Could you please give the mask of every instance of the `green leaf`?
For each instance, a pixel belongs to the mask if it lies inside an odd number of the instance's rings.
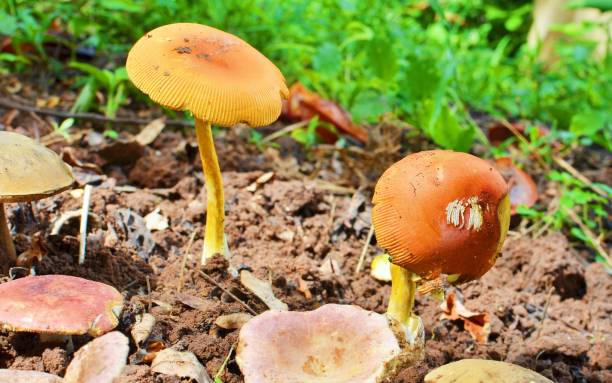
[[[3,11],[0,11],[0,35],[13,36],[17,30],[18,26],[17,19],[13,16],[10,15]]]
[[[425,100],[417,112],[418,120],[418,124],[435,143],[443,148],[461,151],[469,151],[474,141],[475,132],[471,126],[463,126],[455,112],[449,107],[447,103],[440,105],[439,113],[434,114],[435,108],[435,103],[431,100]]]
[[[328,76],[336,76],[340,71],[342,67],[342,62],[343,58],[340,49],[335,44],[328,42],[324,42],[317,50],[313,58],[313,68],[321,74]]]
[[[570,131],[579,136],[585,136],[592,137],[605,127],[608,118],[607,113],[595,111],[586,111],[573,116],[570,125]]]
[[[95,94],[98,89],[97,82],[94,77],[90,77],[85,84],[81,89],[77,98],[71,109],[72,113],[84,112],[89,111],[91,107],[95,98]]]
[[[376,38],[368,42],[368,62],[378,76],[385,81],[392,81],[396,76],[399,67],[397,57],[390,40],[381,38]]]

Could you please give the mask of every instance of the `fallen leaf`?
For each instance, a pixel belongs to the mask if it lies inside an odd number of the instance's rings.
[[[193,353],[189,352],[179,352],[172,349],[166,349],[157,353],[157,355],[153,361],[151,367],[153,372],[169,375],[183,377],[187,377],[195,380],[199,383],[213,383],[212,379]]]
[[[102,143],[97,151],[100,156],[105,160],[107,165],[128,165],[137,161],[144,153],[144,147],[132,137],[128,138],[120,138],[109,143]]]
[[[75,149],[67,146],[62,148],[61,156],[63,161],[74,167],[78,167],[83,169],[90,170],[100,175],[104,174],[103,170],[96,164],[92,163],[84,163],[77,157]]]
[[[127,357],[129,352],[129,341],[127,337],[118,331],[113,331],[95,339],[85,345],[76,352],[73,359],[67,368],[64,378],[64,383],[112,383],[113,380],[120,375],[126,364]]]
[[[454,292],[450,292],[447,296],[446,300],[442,303],[440,307],[444,311],[441,315],[441,319],[454,320],[463,321],[464,327],[477,342],[482,344],[486,343],[490,332],[490,321],[487,313],[478,313],[465,308]]]
[[[492,145],[497,146],[507,139],[515,136],[509,128],[504,124],[500,122],[496,122],[487,129],[487,136]],[[510,123],[514,129],[522,135],[525,136],[526,128],[525,124],[516,122],[514,123]],[[538,133],[538,137],[544,137],[550,133],[549,129],[545,127],[538,125],[536,128]]]
[[[240,281],[242,285],[254,294],[266,304],[271,310],[288,311],[288,305],[277,298],[275,296],[270,283],[263,281],[254,276],[249,270],[242,270],[240,274]]]
[[[144,313],[144,314],[136,316],[136,320],[131,330],[131,334],[134,341],[137,346],[141,347],[142,343],[148,338],[156,322],[156,320],[154,316],[148,313]]]
[[[235,329],[239,329],[254,316],[248,313],[240,312],[242,313],[234,313],[220,316],[215,320],[215,324],[221,328],[231,330]]]
[[[302,121],[309,120],[316,116],[322,121],[328,122],[336,127],[340,131],[353,137],[363,143],[368,143],[368,132],[361,126],[353,123],[348,112],[333,102],[322,98],[317,94],[306,89],[299,81],[290,88],[290,96],[283,106],[283,115],[287,118],[294,121]],[[326,142],[334,143],[338,138],[327,129],[320,128],[316,130]]]
[[[146,215],[144,218],[147,228],[151,231],[163,231],[169,227],[169,223],[168,219],[159,213],[161,209],[157,208],[154,211]]]
[[[537,187],[531,176],[513,164],[511,158],[507,157],[503,157],[496,160],[494,164],[497,169],[502,175],[508,184],[509,188],[509,192],[511,209],[511,214],[516,214],[516,210],[519,205],[523,205],[527,207],[532,207],[537,201],[539,196],[538,195]]]
[[[183,304],[191,308],[203,311],[206,311],[207,304],[205,300],[199,297],[192,295],[184,293],[177,293],[176,296],[177,300]]]
[[[61,383],[65,381],[58,376],[47,373],[36,371],[28,371],[9,369],[0,369],[0,382],[15,383]]]
[[[154,120],[147,124],[145,128],[135,137],[135,141],[141,145],[146,146],[154,142],[156,138],[160,135],[165,126],[165,116]]]
[[[21,267],[30,268],[34,264],[40,263],[45,255],[46,255],[46,251],[43,246],[43,242],[41,233],[37,232],[32,236],[30,248],[19,255],[16,261],[16,266]]]

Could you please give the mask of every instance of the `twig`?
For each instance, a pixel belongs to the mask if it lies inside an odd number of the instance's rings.
[[[546,303],[544,309],[542,320],[540,321],[538,330],[536,334],[536,339],[538,339],[539,338],[543,327],[544,321],[545,321],[547,317],[551,299],[553,291],[554,291],[554,287],[551,286],[549,290],[549,291]]]
[[[581,181],[598,194],[605,198],[608,198],[608,193],[595,184],[570,164],[562,158],[553,155],[553,159],[558,165],[569,173],[573,176]]]
[[[211,277],[202,271],[199,271],[199,274],[205,278],[206,280],[214,285],[230,296],[232,298],[245,307],[248,311],[254,315],[258,315],[258,313],[247,304],[234,294],[232,293],[227,289],[222,286]]]
[[[181,292],[182,289],[184,285],[184,272],[186,265],[187,260],[189,253],[194,241],[196,233],[196,231],[194,231],[191,235],[188,243],[187,248],[184,253],[183,258],[181,264],[181,268],[179,274],[179,280],[177,286],[177,292]]]
[[[611,260],[609,256],[595,235],[588,226],[586,226],[578,216],[572,209],[564,208],[564,212],[568,215],[573,222],[578,225],[585,235],[589,237],[590,241],[597,251],[601,257],[605,260],[608,265],[612,265]]]
[[[152,307],[152,301],[151,290],[150,279],[148,275],[146,276],[146,280],[148,299],[148,308],[147,312],[150,312]]]
[[[68,118],[81,119],[99,122],[109,122],[118,124],[137,125],[146,125],[154,120],[124,117],[108,117],[100,114],[92,113],[75,113],[51,109],[40,108],[21,104],[4,98],[0,98],[0,107],[8,109],[12,109],[44,115],[47,115],[66,119]],[[194,123],[190,121],[178,120],[168,120],[164,123],[169,126],[193,127]]]
[[[88,184],[84,186],[83,203],[81,214],[80,231],[79,258],[78,259],[79,266],[83,264],[85,260],[87,241],[87,227],[89,214],[89,210],[91,201],[92,186]]]
[[[367,236],[367,237],[365,242],[357,265],[355,270],[355,274],[358,274],[361,270],[363,266],[363,263],[369,247],[369,245],[374,233],[374,227],[371,223]]]
[[[310,120],[306,120],[291,124],[277,131],[270,134],[263,138],[261,142],[263,142],[263,143],[272,141],[278,138],[295,130],[303,127],[309,124]]]

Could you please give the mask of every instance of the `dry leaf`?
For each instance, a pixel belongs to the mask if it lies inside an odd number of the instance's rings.
[[[205,300],[199,297],[188,294],[182,293],[176,293],[176,297],[178,301],[187,306],[197,310],[206,311],[206,307],[207,305]]]
[[[516,214],[516,210],[519,205],[523,205],[527,207],[531,207],[538,201],[538,196],[537,187],[531,176],[514,165],[510,157],[503,157],[496,160],[494,164],[497,169],[508,183],[511,209],[511,214]]]
[[[160,135],[165,126],[165,117],[161,117],[152,121],[135,137],[135,141],[141,145],[146,146],[154,142],[156,138]]]
[[[66,373],[64,379],[64,383],[112,383],[114,379],[120,375],[126,364],[127,357],[129,352],[129,342],[128,338],[118,331],[113,331],[91,341],[77,351],[74,355],[73,359],[66,369]]]
[[[157,353],[157,355],[153,361],[151,367],[152,371],[158,373],[182,377],[188,377],[193,379],[200,383],[213,383],[212,379],[193,353],[189,352],[179,352],[172,349],[166,349]]]
[[[295,83],[290,89],[290,95],[288,101],[284,104],[283,111],[284,116],[295,121],[303,121],[308,120],[316,116],[321,120],[329,123],[335,126],[338,130],[351,136],[363,143],[368,143],[368,132],[361,126],[354,123],[351,119],[349,113],[333,102],[322,98],[317,94],[308,90],[301,83]],[[317,129],[317,133],[327,142],[334,143],[338,137],[326,129]]]
[[[260,280],[247,270],[241,270],[240,276],[241,284],[264,302],[271,310],[288,311],[288,305],[276,298],[274,294],[270,283]]]
[[[482,344],[486,343],[490,332],[490,321],[487,313],[480,313],[471,311],[463,306],[463,305],[454,292],[450,292],[440,307],[445,312],[441,315],[441,319],[456,320],[463,321],[464,327],[477,342]]]
[[[0,369],[0,382],[13,383],[62,383],[63,379],[58,376],[47,373],[36,371],[28,371],[9,369]]]
[[[254,316],[248,313],[240,313],[234,313],[220,316],[215,320],[215,324],[221,328],[231,330],[235,329],[239,329]]]
[[[144,341],[148,338],[156,322],[156,320],[154,316],[148,313],[144,313],[144,314],[136,316],[136,323],[132,326],[131,334],[137,346],[140,347]]]

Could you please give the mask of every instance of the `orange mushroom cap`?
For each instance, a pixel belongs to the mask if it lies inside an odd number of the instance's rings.
[[[249,44],[233,35],[208,26],[192,23],[177,23],[156,28],[141,38],[131,49],[128,56],[126,66],[129,77],[134,84],[156,102],[166,107],[177,110],[190,110],[196,117],[216,125],[229,126],[242,122],[254,127],[270,124],[278,118],[281,112],[283,98],[287,98],[289,93],[283,75],[274,64]]]
[[[378,242],[392,257],[392,262],[413,272],[426,279],[435,279],[441,274],[458,275],[457,282],[469,281],[480,277],[492,267],[504,241],[509,224],[508,186],[497,170],[487,162],[469,154],[442,150],[432,150],[409,155],[386,170],[377,183],[373,200],[372,219]]]
[[[0,284],[0,329],[10,331],[68,335],[78,335],[89,334],[93,336],[99,336],[115,328],[118,323],[118,316],[123,306],[123,297],[114,287],[105,284],[77,277],[61,275],[28,276],[26,277]]]

